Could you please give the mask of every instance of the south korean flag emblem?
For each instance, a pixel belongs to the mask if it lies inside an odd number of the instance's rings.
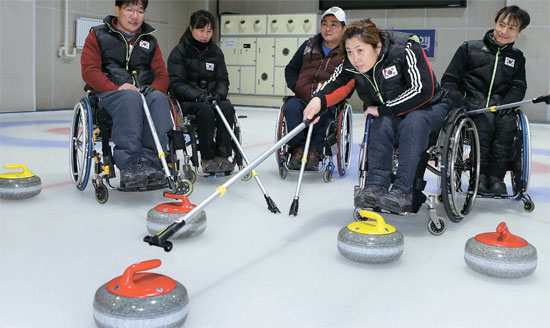
[[[141,40],[139,44],[139,46],[143,48],[148,49],[150,48],[150,43],[144,40]]]
[[[512,67],[514,67],[515,63],[515,60],[511,58],[507,57],[505,57],[505,65]]]
[[[398,75],[398,72],[394,64],[393,66],[392,66],[385,68],[384,67],[383,74],[385,79],[389,79],[390,78]]]
[[[214,63],[206,63],[206,70],[209,71],[214,71],[214,67],[215,67]]]

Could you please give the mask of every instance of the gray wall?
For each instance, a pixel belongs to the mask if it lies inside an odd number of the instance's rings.
[[[0,0],[0,93],[0,112],[63,108],[72,107],[77,99],[83,95],[80,71],[80,50],[75,58],[57,58],[57,51],[63,40],[65,4],[63,0]],[[529,11],[532,19],[531,24],[518,39],[516,46],[523,50],[527,59],[528,97],[549,93],[550,89],[550,0],[468,0],[468,8],[387,10],[363,10],[347,11],[351,21],[370,16],[381,28],[436,28],[436,54],[431,63],[436,75],[440,77],[458,46],[465,40],[482,38],[486,30],[494,26],[493,21],[496,11],[507,4],[517,4]],[[216,0],[151,0],[145,19],[158,29],[157,35],[165,60],[183,32],[193,11],[207,8],[214,13],[216,6]],[[318,0],[220,0],[220,12],[230,12],[250,14],[318,12]],[[113,14],[114,0],[70,0],[69,9],[70,30],[69,34],[70,44],[74,43],[75,19],[80,16],[102,19],[107,14]],[[550,121],[550,106],[540,105],[525,106],[530,119],[540,121]],[[353,104],[355,108],[361,107],[356,97]]]
[[[2,45],[0,51],[0,112],[41,110],[46,109],[71,108],[78,99],[84,95],[80,69],[80,50],[74,58],[57,57],[58,48],[63,44],[64,32],[65,0],[0,0],[0,41]],[[178,41],[189,21],[190,13],[198,9],[215,10],[215,2],[204,0],[200,1],[180,0],[150,0],[145,20],[159,30],[155,34],[159,42],[165,60]],[[69,44],[71,48],[75,41],[76,19],[82,17],[101,19],[114,12],[114,0],[69,0]]]

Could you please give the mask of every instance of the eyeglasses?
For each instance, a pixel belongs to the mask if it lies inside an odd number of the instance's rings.
[[[125,13],[129,16],[133,15],[134,13],[138,15],[139,16],[143,16],[145,14],[145,10],[140,8],[139,9],[135,9],[130,7],[125,7],[127,8],[124,8]]]

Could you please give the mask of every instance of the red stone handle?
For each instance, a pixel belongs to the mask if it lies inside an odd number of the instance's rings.
[[[134,274],[138,272],[150,270],[158,267],[161,265],[161,261],[158,259],[149,260],[131,265],[127,268],[121,277],[120,282],[120,288],[128,289],[132,289],[134,286]]]
[[[511,234],[510,233],[505,222],[501,222],[497,227],[497,230],[496,230],[499,236],[498,236],[497,240],[502,241],[504,241],[509,238]]]

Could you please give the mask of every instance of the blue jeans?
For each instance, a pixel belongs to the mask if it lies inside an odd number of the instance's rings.
[[[380,116],[374,119],[371,124],[368,139],[368,150],[367,155],[368,167],[367,186],[377,186],[390,187],[393,162],[393,154],[394,148],[399,147],[398,165],[393,188],[405,192],[412,192],[413,185],[418,164],[421,158],[422,153],[427,150],[432,135],[437,136],[444,123],[446,115],[451,108],[451,103],[444,99],[439,103],[431,106],[416,110],[401,116]]]
[[[330,106],[328,112],[321,116],[319,122],[315,124],[312,133],[310,144],[310,149],[316,149],[321,155],[323,152],[324,140],[326,135],[327,129],[334,117],[336,106]],[[303,112],[308,103],[300,98],[294,97],[288,99],[284,107],[284,116],[286,121],[288,132],[295,128],[301,123],[303,122]],[[304,147],[306,138],[307,129],[304,129],[304,133],[300,133],[293,138],[288,143],[290,150],[299,147]]]
[[[98,94],[99,103],[99,108],[106,110],[112,119],[113,125],[112,127],[111,138],[115,145],[113,156],[116,164],[119,169],[125,169],[143,159],[151,161],[157,168],[161,168],[159,157],[143,107],[143,102],[139,92],[132,90],[117,90]],[[146,96],[146,101],[158,135],[159,140],[164,152],[166,152],[168,141],[166,133],[173,128],[169,102],[166,96],[160,91],[153,91]]]

